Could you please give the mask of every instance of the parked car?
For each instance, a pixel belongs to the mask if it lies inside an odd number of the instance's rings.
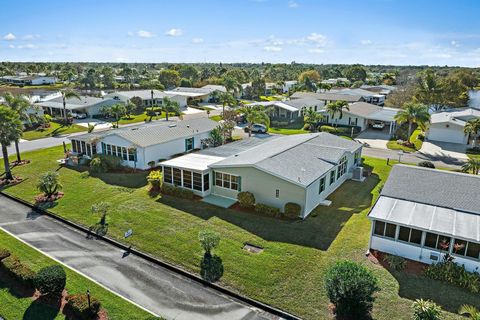
[[[87,118],[87,115],[82,113],[80,113],[72,112],[71,115],[73,118],[78,119],[83,119]]]
[[[372,128],[381,130],[384,129],[385,125],[386,124],[382,121],[374,121],[373,125],[372,123]]]
[[[252,127],[251,132],[254,133],[267,133],[267,131],[268,131],[266,126],[262,124],[253,124]],[[245,132],[248,132],[249,128],[247,127],[245,127]]]

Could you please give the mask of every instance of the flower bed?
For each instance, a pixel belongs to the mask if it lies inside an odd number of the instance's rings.
[[[4,178],[0,179],[0,187],[11,186],[19,183],[23,181],[23,178],[19,177],[13,177],[13,179],[9,180]]]
[[[35,198],[36,203],[41,203],[52,202],[61,199],[64,195],[64,193],[62,192],[56,192],[56,193],[50,196],[48,196],[44,194],[37,195]]]

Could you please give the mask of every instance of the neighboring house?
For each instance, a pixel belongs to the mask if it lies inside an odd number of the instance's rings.
[[[355,176],[361,179],[361,144],[326,133],[313,133],[287,136],[276,136],[266,139],[252,138],[237,142],[172,159],[161,163],[164,174],[164,183],[166,183],[193,190],[195,194],[204,197],[217,197],[235,203],[239,192],[246,191],[253,193],[257,202],[276,207],[283,212],[285,204],[292,202],[301,205],[300,217],[305,218],[319,205],[328,205],[332,202],[325,199],[345,181]],[[252,145],[252,140],[261,142]]]
[[[70,112],[84,113],[91,117],[92,116],[101,114],[102,107],[106,106],[110,106],[119,102],[113,99],[91,97],[89,96],[81,96],[80,99],[73,98],[67,99],[66,104],[67,113]],[[63,99],[60,95],[60,97],[44,101],[41,101],[34,104],[36,106],[43,108],[44,112],[50,115],[64,117]]]
[[[329,79],[326,79],[321,81],[322,84],[326,84],[335,85],[339,83],[349,83],[349,80],[346,78],[333,78]]]
[[[400,111],[399,109],[384,107],[364,102],[356,102],[348,105],[350,110],[344,109],[342,115],[336,114],[334,118],[326,112],[324,114],[327,123],[332,124],[352,126],[357,126],[362,131],[370,127],[375,122],[383,122],[388,129],[391,136],[394,133],[397,127],[397,123],[395,119],[396,114]]]
[[[394,165],[378,199],[368,216],[372,222],[371,233],[369,248],[428,264],[441,262],[447,252],[454,257],[454,262],[465,267],[470,272],[477,271],[480,267],[480,199],[477,194],[480,189],[480,176],[418,167],[407,165]]]
[[[105,98],[117,100],[127,103],[133,98],[136,97],[142,99],[142,107],[150,107],[154,105],[161,106],[163,103],[163,98],[167,97],[172,100],[177,102],[181,108],[186,107],[187,105],[187,97],[175,94],[170,94],[166,92],[158,90],[134,90],[132,91],[120,91],[111,93],[106,95]],[[152,91],[153,93],[153,101],[152,98]]]
[[[395,86],[385,85],[363,85],[359,88],[369,91],[374,92],[374,93],[382,95],[387,96],[395,90],[396,90],[396,87]]]
[[[210,131],[217,127],[218,123],[207,118],[199,118],[190,120],[178,121],[164,121],[153,123],[155,124],[133,126],[96,132],[70,137],[73,153],[85,155],[91,157],[95,154],[99,153],[116,156],[122,158],[122,165],[144,169],[150,168],[149,162],[157,163],[176,155],[202,148],[202,140],[209,138]]]
[[[185,87],[178,87],[174,89],[164,92],[167,94],[172,95],[176,95],[181,96],[185,98],[187,102],[185,103],[188,105],[192,103],[192,100],[195,100],[206,103],[207,102],[211,102],[212,98],[212,93],[216,91],[227,92],[224,86],[211,85],[207,85],[201,88]]]
[[[284,81],[282,89],[283,93],[288,93],[296,84],[297,86],[298,81],[294,80],[289,80],[291,81]]]
[[[366,101],[363,97],[359,95],[355,95],[339,93],[332,93],[328,92],[324,93],[302,92],[296,92],[289,97],[293,100],[294,99],[311,98],[323,101],[327,104],[330,102],[339,101],[345,101],[350,103],[357,102]]]
[[[6,76],[0,77],[0,82],[22,86],[27,85],[44,85],[55,84],[57,80],[55,77],[44,76],[40,76],[37,75],[33,76]]]
[[[467,144],[474,138],[464,133],[464,128],[467,122],[472,119],[480,119],[480,110],[469,108],[466,109],[446,111],[432,114],[429,127],[426,133],[426,138],[429,140],[453,143]]]
[[[279,101],[257,102],[246,105],[249,106],[260,105],[272,109],[269,113],[271,119],[280,120],[284,119],[291,122],[303,117],[304,111],[306,108],[312,109],[317,112],[321,112],[324,111],[325,102],[312,98],[302,98],[298,99]]]
[[[351,89],[347,88],[345,89],[331,90],[327,93],[336,93],[355,96],[355,97],[360,96],[363,98],[363,101],[369,103],[381,106],[383,106],[385,101],[385,95],[373,93],[373,92],[367,90],[356,88],[358,89]]]

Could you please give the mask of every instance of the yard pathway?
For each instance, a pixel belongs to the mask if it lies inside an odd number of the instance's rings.
[[[121,250],[100,240],[89,239],[82,233],[46,216],[40,215],[29,208],[5,197],[0,195],[0,227],[27,243],[68,266],[91,278],[109,289],[154,313],[170,319],[238,319],[247,320],[274,319],[278,318],[240,302],[171,271],[158,266],[134,255],[127,255]]]

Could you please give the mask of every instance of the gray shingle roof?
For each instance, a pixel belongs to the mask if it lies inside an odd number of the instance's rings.
[[[303,92],[295,92],[291,97],[292,99],[305,98],[312,98],[324,101],[336,101],[340,100],[350,102],[355,102],[363,100],[363,97],[358,95],[354,95],[335,93],[323,93]]]
[[[112,99],[106,99],[87,96],[81,96],[80,99],[72,98],[66,100],[66,108],[72,110],[74,109],[85,108],[93,106],[100,104],[108,105],[117,103],[119,102]],[[35,105],[44,107],[61,108],[63,109],[63,99],[64,98],[61,97],[41,102],[35,103]]]
[[[404,165],[395,165],[392,169],[388,178],[382,190],[381,194],[385,196],[436,206],[443,207],[480,214],[480,199],[479,195],[480,185],[480,176],[473,175]]]
[[[318,106],[323,106],[325,105],[324,101],[319,100],[319,99],[307,97],[308,98],[303,98],[295,99],[284,101],[282,102],[284,103],[293,107],[294,107],[299,110],[303,108],[303,107]]]
[[[130,91],[120,91],[109,94],[108,96],[116,96],[114,95],[126,97],[128,99],[130,99],[134,97],[138,97],[142,99],[143,100],[147,100],[151,99],[151,92],[152,90],[134,90]],[[171,96],[159,90],[153,90],[154,98],[162,98],[167,96]]]

